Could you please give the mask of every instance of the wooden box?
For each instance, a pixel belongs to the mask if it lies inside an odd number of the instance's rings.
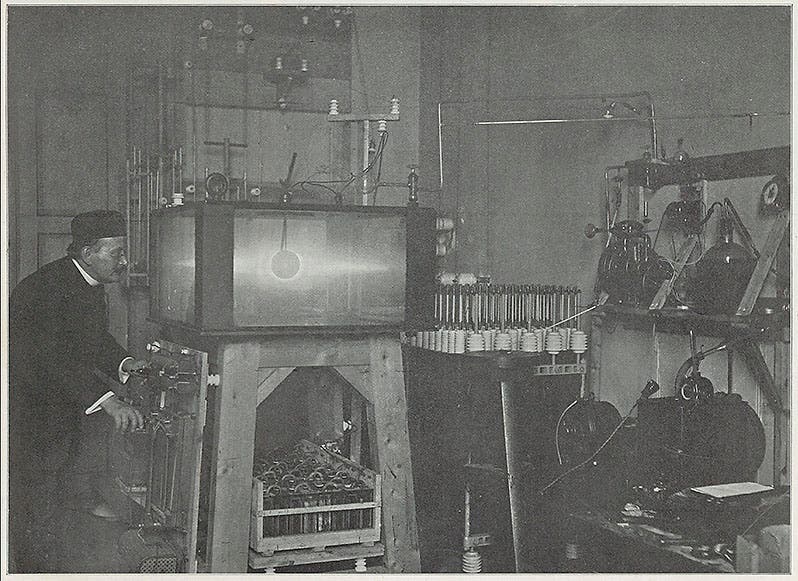
[[[421,326],[430,320],[432,303],[427,299],[434,294],[436,213],[432,208],[365,206],[285,205],[243,202],[207,202],[154,211],[150,255],[151,318],[160,322],[214,334],[238,333],[257,334],[305,333],[309,329],[333,329],[358,333],[364,330],[394,331],[407,326]]]
[[[300,466],[282,462],[274,463],[277,479],[271,471],[268,478],[259,476],[253,477],[250,546],[256,552],[269,555],[277,551],[310,548],[320,549],[325,547],[377,542],[380,538],[381,502],[380,475],[345,458],[302,439],[294,450],[310,460]],[[293,485],[295,481],[305,478],[312,482],[313,475],[325,473],[327,481],[323,487],[314,488],[303,482]],[[334,473],[331,483],[328,477]],[[304,471],[304,476],[297,473]]]

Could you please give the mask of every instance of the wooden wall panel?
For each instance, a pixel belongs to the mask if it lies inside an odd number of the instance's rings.
[[[37,238],[37,268],[65,256],[67,247],[71,241],[71,237],[68,226],[65,232],[39,232]]]
[[[40,100],[37,120],[38,125],[37,172],[37,216],[72,216],[81,212],[108,206],[109,189],[108,184],[109,166],[108,153],[107,98],[105,93],[65,87],[62,91],[45,95]]]

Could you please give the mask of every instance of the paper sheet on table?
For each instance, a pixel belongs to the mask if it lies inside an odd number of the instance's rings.
[[[692,491],[703,494],[706,494],[715,498],[724,498],[762,492],[773,490],[773,487],[751,482],[739,482],[737,483],[731,483],[698,487],[691,488]]]

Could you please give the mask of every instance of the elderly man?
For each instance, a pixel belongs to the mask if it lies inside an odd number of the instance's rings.
[[[52,555],[58,551],[59,538],[53,538],[56,520],[64,513],[66,479],[80,451],[81,419],[101,410],[110,416],[119,430],[133,430],[143,426],[143,415],[108,388],[117,379],[124,383],[130,374],[146,367],[146,362],[130,357],[108,332],[108,321],[103,285],[118,282],[126,267],[126,224],[120,213],[111,211],[95,211],[77,215],[71,223],[73,241],[67,250],[68,256],[45,265],[17,285],[10,298],[9,329],[10,523],[11,558],[18,572],[39,572],[58,571]]]

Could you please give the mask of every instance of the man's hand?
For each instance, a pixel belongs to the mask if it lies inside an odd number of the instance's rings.
[[[122,364],[121,368],[122,372],[129,374],[144,375],[147,371],[149,369],[149,365],[148,361],[140,359],[134,359],[130,358],[125,360]]]
[[[123,401],[116,396],[112,396],[104,401],[100,405],[103,410],[114,419],[116,429],[125,432],[143,428],[144,424],[144,417],[138,409]]]

